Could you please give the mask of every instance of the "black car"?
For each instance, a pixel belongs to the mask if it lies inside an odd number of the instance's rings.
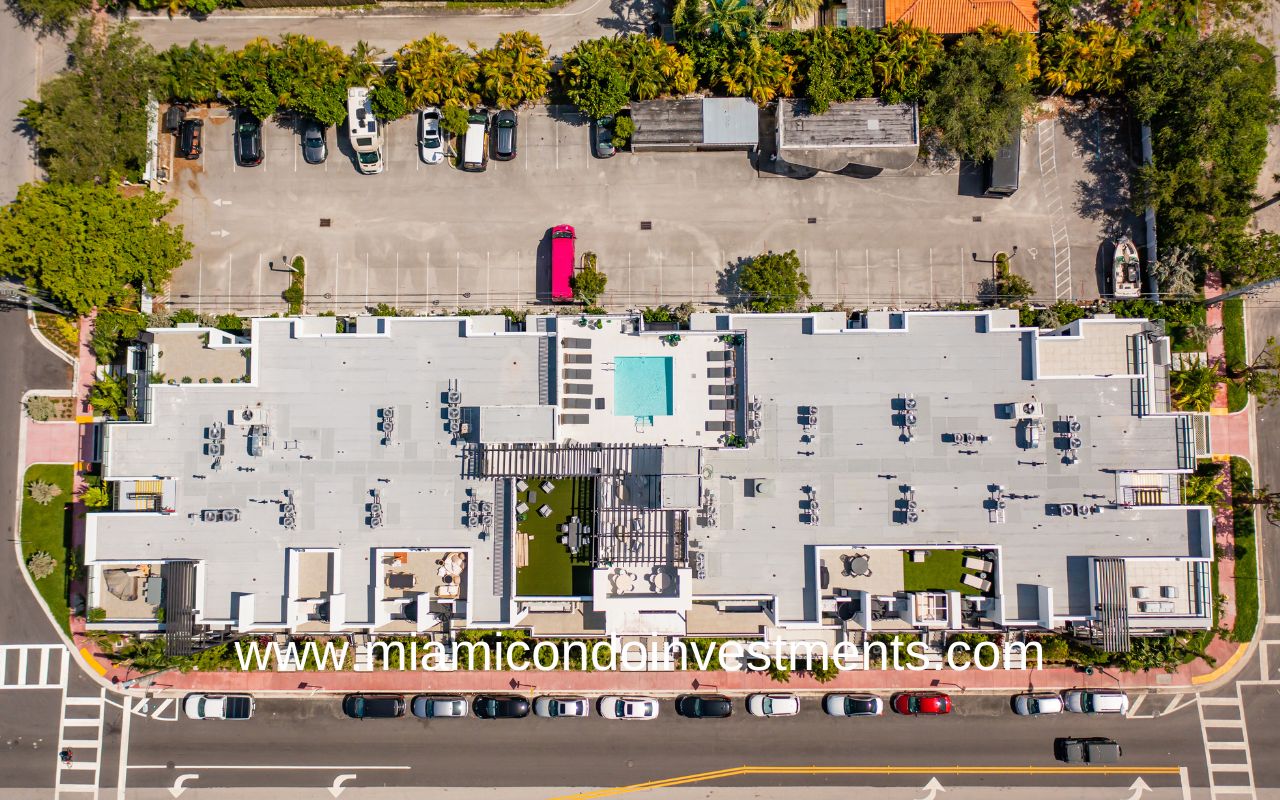
[[[198,160],[202,153],[202,135],[203,121],[196,119],[187,119],[182,122],[177,133],[177,156],[189,160]]]
[[[517,154],[517,116],[513,111],[504,109],[498,112],[495,118],[495,150],[494,157],[499,160],[513,160]]]
[[[1113,740],[1103,737],[1066,737],[1055,739],[1054,743],[1055,757],[1059,760],[1068,763],[1111,764],[1118,763],[1122,757],[1122,748]]]
[[[514,695],[483,695],[476,698],[473,704],[473,711],[478,718],[487,719],[522,718],[527,716],[530,711],[530,704],[527,698]]]
[[[615,155],[616,150],[613,144],[613,128],[614,118],[610,116],[593,120],[591,124],[592,128],[591,135],[593,154],[598,158],[609,158]]]
[[[354,694],[343,698],[343,712],[349,717],[356,719],[375,719],[396,718],[404,716],[406,709],[406,702],[404,697],[398,695]]]
[[[302,153],[307,164],[321,164],[327,159],[327,132],[325,127],[315,120],[308,119],[303,122],[301,137]]]
[[[260,165],[263,161],[262,140],[262,123],[255,115],[248,111],[241,111],[237,118],[234,140],[235,161],[240,166],[248,167]]]
[[[676,711],[682,716],[692,718],[722,718],[731,717],[733,710],[732,701],[728,697],[721,695],[691,694],[682,696],[676,701]]]

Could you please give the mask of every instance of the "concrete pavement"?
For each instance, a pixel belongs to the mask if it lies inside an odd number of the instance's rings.
[[[370,11],[339,9],[320,11],[219,11],[205,19],[134,12],[129,17],[139,23],[139,35],[159,50],[198,39],[209,44],[222,44],[234,49],[261,35],[273,37],[284,32],[307,34],[348,49],[361,39],[391,54],[403,44],[434,32],[445,36],[462,48],[470,41],[482,48],[492,46],[499,33],[522,29],[539,35],[552,54],[562,54],[580,40],[617,34],[645,32],[651,13],[651,4],[642,0],[576,0],[556,8],[540,11],[525,10],[477,11],[471,12],[455,9],[416,9],[411,6]]]
[[[1255,429],[1257,441],[1257,458],[1255,464],[1255,485],[1280,488],[1280,405],[1273,404],[1255,408]],[[1246,300],[1246,326],[1251,358],[1264,345],[1268,336],[1280,336],[1280,287],[1275,287]],[[1276,539],[1277,528],[1266,520],[1265,515],[1259,514],[1257,523],[1260,548],[1260,568],[1266,579],[1262,585],[1267,588],[1275,585],[1270,582],[1280,576],[1280,543]],[[1265,591],[1264,614],[1280,616],[1280,590]]]

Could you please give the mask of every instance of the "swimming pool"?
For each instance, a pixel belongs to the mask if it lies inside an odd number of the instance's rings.
[[[616,357],[615,362],[614,389],[614,413],[618,416],[647,417],[671,415],[673,406],[672,387],[672,357]]]

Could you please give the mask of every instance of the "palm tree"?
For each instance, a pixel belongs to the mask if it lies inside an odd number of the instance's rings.
[[[1221,377],[1217,369],[1206,364],[1199,364],[1188,369],[1170,372],[1172,398],[1174,407],[1181,410],[1208,412],[1213,404]]]
[[[427,37],[409,43],[401,47],[394,56],[396,64],[396,78],[411,107],[419,108],[431,105],[442,106],[452,104],[466,109],[480,103],[480,96],[473,88],[479,74],[476,62],[442,36],[430,33]]]
[[[347,79],[350,86],[371,86],[382,76],[380,57],[386,52],[359,39],[351,51],[348,64]]]
[[[515,107],[524,102],[536,100],[545,94],[550,78],[546,50],[540,37],[525,30],[500,34],[497,45],[492,49],[479,52],[476,57],[479,89],[484,100],[503,108]]]
[[[943,54],[941,39],[926,28],[917,27],[907,23],[892,23],[879,30],[876,48],[872,61],[873,74],[881,96],[886,102],[894,103],[918,97],[928,76]]]
[[[794,87],[796,67],[792,58],[779,52],[770,45],[762,44],[758,39],[750,39],[743,48],[739,49],[737,56],[725,66],[721,79],[728,91],[733,95],[750,97],[758,106],[768,103],[780,95],[791,96]]]
[[[701,13],[697,21],[697,27],[707,35],[722,39],[731,40],[753,37],[758,33],[761,22],[761,13],[752,0],[706,0],[706,5],[697,10]]]
[[[822,7],[824,0],[772,0],[768,5],[767,14],[770,19],[776,22],[789,25],[797,20],[804,19],[816,15]]]

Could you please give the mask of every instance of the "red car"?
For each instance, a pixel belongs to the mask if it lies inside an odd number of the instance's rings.
[[[940,715],[949,714],[952,710],[952,702],[948,695],[936,692],[905,692],[897,695],[892,699],[892,706],[896,713],[907,715]]]

